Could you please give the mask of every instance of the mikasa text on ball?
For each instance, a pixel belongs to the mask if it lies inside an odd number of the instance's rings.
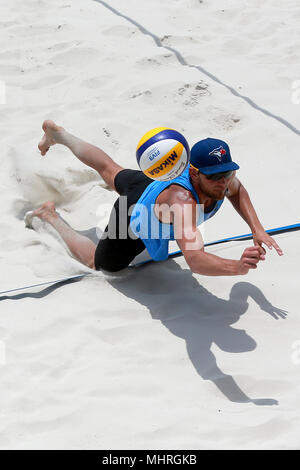
[[[154,180],[163,181],[167,181],[175,178],[181,174],[185,169],[189,161],[190,155],[190,150],[187,142],[183,135],[175,130],[163,127],[159,127],[149,131],[142,137],[137,146],[136,155],[138,165],[145,175]]]

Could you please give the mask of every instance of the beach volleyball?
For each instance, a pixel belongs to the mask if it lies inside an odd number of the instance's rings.
[[[171,180],[177,177],[184,171],[188,164],[190,156],[190,151],[188,143],[182,134],[173,129],[162,127],[158,127],[147,132],[140,140],[137,146],[136,153],[137,162],[141,170],[145,175],[154,180],[161,181],[166,181]]]

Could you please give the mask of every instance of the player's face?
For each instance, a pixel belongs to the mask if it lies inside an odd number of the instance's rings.
[[[208,178],[203,174],[200,173],[198,176],[198,180],[199,188],[203,194],[216,200],[224,199],[226,191],[227,191],[229,184],[234,176],[234,171],[228,178],[224,176],[217,181],[212,180]]]

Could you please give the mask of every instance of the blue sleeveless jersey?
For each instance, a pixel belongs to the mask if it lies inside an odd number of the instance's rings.
[[[159,221],[154,212],[154,208],[157,197],[166,188],[173,184],[179,185],[190,191],[193,195],[197,203],[200,204],[199,199],[190,179],[188,166],[184,172],[179,176],[169,181],[164,182],[154,181],[146,188],[137,202],[134,206],[131,214],[130,223],[130,228],[135,235],[143,241],[151,257],[156,261],[160,261],[168,258],[168,249],[169,241],[175,239],[174,236],[173,224],[163,223]],[[216,203],[211,212],[204,213],[199,206],[197,225],[199,225],[203,222],[211,217],[218,211],[224,200],[224,198]]]

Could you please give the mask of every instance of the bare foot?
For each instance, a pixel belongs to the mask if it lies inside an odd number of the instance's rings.
[[[49,201],[45,203],[41,206],[41,207],[33,211],[30,211],[25,214],[25,218],[24,219],[26,227],[30,228],[34,228],[32,226],[32,218],[37,217],[48,222],[50,222],[55,218],[59,217],[57,212],[56,211],[54,202]]]
[[[49,201],[47,202],[46,202],[39,208],[33,211],[33,217],[38,217],[42,220],[46,220],[46,221],[50,218],[57,217],[58,215],[56,211],[55,204],[54,202]]]
[[[52,145],[55,145],[59,140],[58,141],[59,134],[64,128],[56,125],[53,121],[49,120],[45,120],[43,123],[42,127],[45,133],[38,145],[38,147],[42,155],[44,156]]]

